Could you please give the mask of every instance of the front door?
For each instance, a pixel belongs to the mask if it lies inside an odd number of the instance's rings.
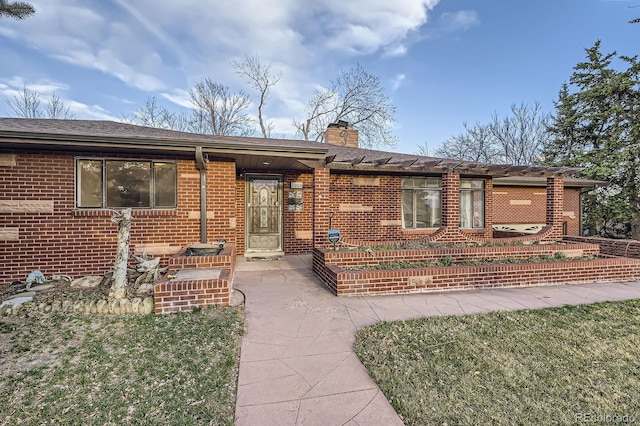
[[[283,193],[282,176],[278,175],[250,175],[246,176],[246,253],[282,252],[282,219],[283,215],[282,204]]]

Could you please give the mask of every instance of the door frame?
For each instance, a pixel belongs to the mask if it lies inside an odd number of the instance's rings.
[[[284,255],[284,175],[275,173],[245,173],[245,198],[244,202],[245,220],[245,257],[251,257]],[[268,180],[273,180],[278,182],[278,191],[280,212],[279,213],[279,241],[280,249],[250,249],[249,239],[250,235],[249,231],[250,225],[250,207],[249,205],[251,200],[250,193],[252,181],[261,179]]]

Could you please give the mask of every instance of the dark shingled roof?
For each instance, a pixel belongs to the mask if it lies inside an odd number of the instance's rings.
[[[230,152],[236,150],[244,155],[255,155],[255,151],[266,157],[271,152],[292,152],[291,157],[310,168],[321,165],[337,170],[372,172],[439,173],[448,170],[454,170],[467,175],[508,176],[536,176],[570,174],[581,170],[574,168],[559,168],[539,166],[516,166],[480,163],[342,146],[338,146],[317,142],[300,140],[247,137],[205,135],[153,128],[112,121],[0,118],[0,147],[20,142],[28,144],[46,141],[48,145],[63,146],[67,149],[79,148],[88,144],[109,146],[113,149],[153,149],[159,151],[202,147],[204,151],[218,152],[223,148]]]

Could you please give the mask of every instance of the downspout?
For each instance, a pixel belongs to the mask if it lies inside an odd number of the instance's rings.
[[[206,161],[203,155],[202,148],[201,146],[197,146],[195,152],[196,164],[200,174],[200,243],[207,243],[207,228],[206,189]]]

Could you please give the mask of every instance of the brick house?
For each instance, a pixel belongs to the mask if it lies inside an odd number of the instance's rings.
[[[327,231],[332,228],[340,229],[343,243],[355,245],[388,241],[419,239],[448,242],[484,241],[494,239],[494,230],[532,232],[530,239],[559,239],[564,233],[579,235],[580,211],[579,188],[596,184],[563,177],[576,169],[487,164],[362,149],[358,147],[357,131],[341,123],[328,127],[325,137],[327,144],[294,140],[206,136],[104,121],[25,119],[0,118],[0,256],[3,260],[0,286],[22,278],[36,268],[46,275],[65,274],[73,276],[104,273],[112,264],[116,243],[116,228],[110,221],[112,210],[130,206],[135,210],[130,240],[133,252],[161,256],[165,264],[188,245],[226,240],[234,255],[257,256],[310,253],[314,247],[328,246]]]

